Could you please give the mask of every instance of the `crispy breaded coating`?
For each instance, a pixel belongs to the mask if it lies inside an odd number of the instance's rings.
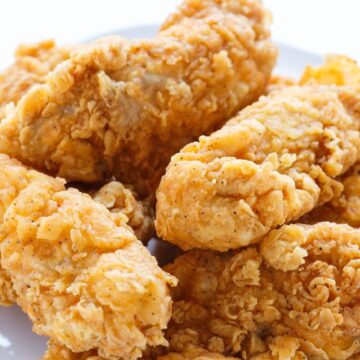
[[[103,186],[97,191],[93,191],[90,193],[94,200],[103,204],[106,208],[110,210],[113,216],[122,218],[125,216],[124,220],[133,230],[137,238],[145,242],[150,239],[154,232],[154,216],[152,207],[149,201],[139,201],[136,197],[135,193],[118,181],[111,181]]]
[[[301,218],[301,222],[309,224],[313,224],[320,221],[329,221],[339,223],[346,223],[355,227],[360,227],[360,166],[358,162],[354,167],[349,170],[346,174],[339,179],[343,186],[343,190],[341,194],[329,202],[320,207],[315,209]]]
[[[171,16],[154,39],[129,41],[116,36],[105,38],[80,48],[71,53],[70,59],[64,62],[49,75],[45,84],[32,89],[22,99],[15,110],[9,113],[0,125],[0,150],[44,171],[72,180],[90,182],[107,178],[113,174],[124,183],[135,184],[140,195],[154,191],[172,155],[188,142],[219,127],[238,110],[257,99],[264,91],[278,52],[269,39],[269,15],[258,0],[185,0],[177,13]]]
[[[144,360],[227,360],[236,360],[232,357],[225,357],[222,355],[217,353],[213,353],[200,348],[189,348],[186,352],[182,353],[170,353],[163,356],[153,356],[149,357],[145,356],[141,358]],[[56,344],[50,341],[48,345],[48,348],[42,360],[104,360],[103,358],[98,356],[92,351],[81,353],[75,353],[68,349],[62,346]]]
[[[76,352],[95,350],[106,359],[138,359],[146,347],[168,344],[161,331],[166,327],[171,311],[171,300],[167,287],[176,283],[175,279],[160,269],[155,259],[134,235],[132,230],[120,216],[116,218],[102,205],[75,189],[65,189],[63,179],[50,177],[25,167],[17,161],[0,155],[0,259],[2,268],[11,280],[16,301],[33,322],[33,329],[37,334],[46,336]]]
[[[360,168],[359,164],[357,164],[342,181],[344,188],[344,190],[340,197],[334,199],[329,205],[333,210],[342,220],[341,222],[345,222],[352,226],[356,227],[360,227]],[[336,221],[339,222],[339,219]]]
[[[183,352],[192,347],[200,347],[209,351],[245,359],[345,359],[360,352],[360,293],[359,289],[360,231],[347,226],[329,223],[321,223],[311,226],[297,224],[285,225],[278,230],[271,231],[259,245],[249,246],[245,249],[224,253],[201,250],[194,250],[184,254],[164,269],[179,278],[179,286],[173,290],[173,315],[165,334],[171,346],[165,352]]]
[[[298,85],[298,82],[294,79],[288,76],[276,75],[273,74],[270,78],[266,91],[266,94],[270,94],[272,92],[280,90],[290,86],[293,86]]]
[[[24,44],[19,46],[15,53],[15,62],[4,71],[0,73],[0,108],[5,105],[11,102],[17,103],[24,94],[35,84],[41,84],[45,82],[47,74],[55,68],[57,64],[67,59],[73,47],[69,46],[58,47],[51,39],[33,44]]]
[[[188,145],[179,153],[174,155],[157,192],[156,230],[158,235],[184,249],[201,248],[224,251],[254,243],[273,228],[296,219],[340,194],[343,186],[334,179],[347,171],[360,157],[360,113],[357,108],[360,103],[360,87],[310,86],[295,86],[274,92],[241,111],[220,130],[209,136],[201,136],[199,141]]]
[[[199,144],[186,146],[180,154],[175,156],[158,192],[157,230],[159,235],[185,249],[194,247],[207,248],[223,251],[253,242],[272,228],[298,218],[300,213],[304,214],[313,208],[333,198],[335,202],[342,192],[342,184],[334,182],[330,179],[343,173],[358,158],[360,114],[359,99],[360,69],[353,60],[341,56],[328,58],[323,66],[306,70],[300,82],[304,87],[295,87],[281,79],[273,78],[268,88],[269,96],[241,112],[221,130],[207,138],[201,139]],[[317,220],[339,221],[339,216],[326,206],[314,210],[304,221],[313,223]],[[342,126],[351,118],[348,131]],[[186,206],[191,201],[195,206]]]
[[[105,360],[97,355],[95,351],[91,351],[79,353],[75,353],[63,346],[57,344],[50,340],[48,343],[48,347],[46,352],[41,360]]]
[[[230,357],[224,356],[218,353],[210,352],[200,348],[195,348],[189,347],[185,352],[181,353],[171,353],[155,358],[158,360],[227,360],[225,359],[231,360],[235,360],[235,358],[234,357]]]
[[[325,205],[315,209],[301,218],[301,222],[312,224],[321,221],[330,221],[340,223],[347,223],[356,227],[360,226],[360,167],[357,163],[354,167],[349,170],[346,174],[339,178],[344,188],[341,194]],[[325,65],[317,68],[308,66],[303,75],[300,82],[304,84],[314,83],[319,84],[356,85],[360,85],[360,69],[355,61],[345,56],[329,56],[326,60]],[[360,105],[355,108],[355,112],[360,113]]]
[[[340,86],[345,85],[360,85],[360,69],[356,61],[346,56],[341,56],[329,56],[327,57],[324,65],[317,67],[307,66],[300,80],[300,84],[306,84],[313,83],[327,85],[336,85]]]
[[[7,273],[1,268],[1,260],[0,262],[0,305],[3,306],[8,306],[12,305],[15,301],[15,296],[14,291],[11,280]]]

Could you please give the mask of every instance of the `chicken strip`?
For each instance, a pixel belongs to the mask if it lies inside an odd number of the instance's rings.
[[[45,82],[47,74],[54,69],[56,65],[68,58],[73,47],[69,46],[65,47],[57,47],[52,39],[34,44],[20,45],[15,53],[15,63],[0,74],[0,108],[11,102],[16,104],[25,93],[35,84],[41,84]]]
[[[179,278],[179,286],[173,290],[173,315],[165,334],[171,346],[166,351],[182,353],[193,347],[243,359],[346,359],[360,352],[360,292],[359,287],[360,231],[347,226],[329,223],[320,223],[312,226],[296,224],[286,225],[269,233],[260,244],[250,246],[245,249],[223,253],[201,250],[193,250],[181,256],[164,269]]]
[[[102,204],[110,210],[116,222],[129,225],[138,239],[145,243],[150,239],[153,234],[154,230],[153,210],[150,204],[136,200],[135,195],[132,191],[117,181],[112,181],[105,185],[96,191],[89,191],[88,193],[92,196],[94,200]],[[0,267],[0,305],[7,306],[12,305],[15,301],[14,293],[9,276]]]
[[[91,191],[90,194],[94,200],[102,204],[112,212],[113,216],[122,218],[133,230],[137,238],[143,241],[144,243],[151,238],[154,233],[154,218],[153,209],[149,201],[140,201],[136,198],[136,194],[118,181],[111,181],[102,187],[97,191]]]
[[[174,158],[158,194],[157,230],[159,235],[183,248],[200,247],[224,251],[253,242],[272,228],[298,218],[299,212],[303,214],[334,197],[334,201],[341,195],[342,185],[331,182],[329,178],[342,174],[358,155],[360,104],[359,100],[360,69],[353,60],[344,56],[329,56],[324,65],[317,68],[308,67],[299,82],[304,88],[291,87],[292,83],[280,77],[272,77],[268,90],[271,96],[262,99],[256,104],[240,113],[221,130],[208,138],[201,139],[200,144],[190,145]],[[322,219],[334,221],[338,216],[325,207],[314,210],[309,217],[301,221],[314,223]],[[343,126],[351,116],[350,134]],[[275,166],[268,163],[273,154],[277,155]],[[325,179],[316,179],[319,167],[321,173],[325,172]],[[186,205],[189,201],[194,205],[190,207]],[[319,215],[324,213],[329,213],[324,217]],[[289,154],[294,158],[289,160]],[[186,189],[186,195],[181,192]]]
[[[269,16],[259,0],[185,0],[177,12],[168,19],[155,39],[128,41],[116,36],[105,38],[80,48],[71,53],[70,59],[64,62],[49,75],[45,84],[31,89],[0,124],[0,150],[41,170],[75,181],[92,182],[106,178],[113,174],[124,183],[134,184],[141,195],[154,191],[172,155],[188,142],[219,127],[235,112],[257,99],[265,90],[267,82],[276,59],[277,51],[269,38]]]
[[[167,344],[162,332],[171,316],[171,299],[168,292],[168,286],[175,286],[176,280],[159,268],[155,259],[135,236],[122,217],[115,217],[102,205],[92,200],[90,196],[73,189],[66,190],[62,179],[50,177],[25,167],[17,161],[1,154],[0,159],[0,261],[2,269],[11,281],[16,301],[33,322],[33,329],[37,334],[46,336],[76,352],[94,350],[105,359],[138,359],[146,347]]]
[[[309,85],[305,86],[291,86],[274,92],[243,110],[220,130],[207,137],[200,137],[200,141],[188,145],[179,153],[174,155],[157,192],[156,230],[159,236],[177,245],[183,249],[202,248],[224,251],[254,243],[273,228],[296,219],[340,194],[343,186],[334,179],[349,169],[360,157],[360,113],[358,109],[360,102],[360,86],[345,87]]]
[[[359,159],[360,142],[359,133],[359,116],[356,112],[356,106],[360,96],[359,88],[341,88],[318,86],[290,87],[282,91],[276,92],[245,109],[220,130],[209,137],[201,137],[199,142],[188,145],[178,154],[174,156],[158,190],[157,216],[156,225],[159,236],[176,244],[185,249],[200,247],[224,251],[228,249],[246,245],[257,240],[272,228],[295,219],[332,198],[341,192],[343,186],[333,179],[340,175]]]

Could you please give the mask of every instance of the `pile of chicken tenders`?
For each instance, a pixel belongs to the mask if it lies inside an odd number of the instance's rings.
[[[129,40],[113,35],[85,45],[58,47],[51,41],[19,46],[14,64],[0,74],[0,305],[7,306],[18,304],[33,322],[33,332],[50,338],[43,360],[210,360],[233,359],[256,360],[356,360],[360,354],[360,115],[360,66],[346,56],[331,56],[319,68],[307,67],[298,81],[271,75],[279,53],[270,36],[271,16],[259,0],[184,0],[152,40]],[[156,234],[162,240],[177,246],[180,256],[162,268],[145,245]]]

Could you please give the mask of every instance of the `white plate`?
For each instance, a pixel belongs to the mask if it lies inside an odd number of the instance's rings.
[[[0,360],[40,360],[46,348],[46,339],[33,334],[31,330],[31,323],[18,307],[16,306],[10,308],[0,308]],[[280,51],[280,55],[275,72],[279,74],[296,77],[300,75],[305,66],[309,64],[314,65],[319,65],[322,61],[321,57],[298,49],[280,44],[278,44]],[[156,33],[157,25],[143,26],[123,29],[116,32],[118,34],[128,38],[145,38],[150,37]]]

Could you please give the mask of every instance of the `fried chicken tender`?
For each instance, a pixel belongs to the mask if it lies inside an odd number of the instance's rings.
[[[345,87],[310,85],[289,87],[274,92],[241,111],[220,130],[209,136],[200,137],[200,141],[188,145],[179,153],[174,155],[157,192],[156,230],[158,235],[184,249],[201,248],[224,251],[254,243],[273,228],[296,219],[341,194],[342,184],[334,179],[347,171],[360,157],[360,108],[360,87]]]
[[[159,268],[155,259],[141,243],[122,217],[115,217],[102,205],[75,189],[65,189],[63,179],[50,177],[25,167],[17,161],[0,155],[0,261],[2,270],[11,281],[16,301],[33,322],[34,333],[47,336],[77,353],[94,349],[104,359],[138,359],[146,347],[168,344],[162,333],[171,315],[171,300],[167,286],[175,286],[176,280]]]
[[[90,194],[94,200],[102,204],[111,211],[114,217],[119,217],[131,227],[137,238],[145,242],[150,239],[154,232],[154,216],[152,207],[149,201],[140,201],[136,198],[136,194],[121,183],[117,181],[111,181],[102,187],[97,191],[90,192]]]
[[[219,127],[237,111],[255,100],[264,92],[277,55],[276,47],[270,42],[269,15],[258,0],[185,0],[177,12],[168,19],[155,39],[129,41],[116,36],[105,38],[72,51],[70,58],[50,73],[45,84],[32,88],[0,124],[0,150],[41,170],[75,181],[92,182],[106,178],[113,174],[124,183],[135,184],[137,192],[148,193],[155,189],[172,155],[188,142]]]
[[[45,82],[47,74],[55,68],[57,64],[67,59],[73,47],[69,46],[57,47],[52,39],[33,44],[20,45],[15,53],[15,63],[0,74],[0,108],[11,102],[16,104],[25,93],[35,84],[41,84]]]
[[[343,186],[330,181],[334,177],[342,174],[357,157],[358,149],[360,105],[359,99],[360,69],[353,60],[344,56],[329,56],[324,65],[317,68],[307,67],[300,81],[302,88],[292,86],[296,83],[278,76],[273,76],[268,86],[269,98],[263,98],[256,104],[240,113],[221,130],[208,138],[201,139],[200,144],[190,145],[174,157],[158,193],[158,207],[157,230],[160,236],[186,249],[193,247],[209,248],[221,251],[245,245],[254,241],[273,227],[298,218],[299,212],[306,213],[314,207],[333,198],[337,208],[349,208],[355,205],[346,203],[348,194],[338,200]],[[323,220],[345,222],[331,204],[314,210],[301,221],[312,223]],[[349,128],[350,134],[343,126],[343,117],[353,119]],[[276,166],[266,164],[271,156],[276,155]],[[322,179],[316,179],[319,167]],[[186,189],[187,195],[181,196],[182,188]],[[315,180],[318,189],[314,188],[313,180]],[[185,206],[190,201],[194,206]],[[310,175],[303,178],[304,172]],[[203,185],[202,191],[196,190]]]
[[[310,226],[298,224],[286,225],[269,233],[260,244],[250,246],[241,250],[219,253],[206,250],[193,250],[182,255],[164,269],[179,278],[179,286],[173,290],[173,315],[165,334],[171,346],[163,351],[184,353],[191,347],[200,347],[208,351],[245,359],[300,359],[346,359],[360,352],[360,293],[359,289],[360,231],[349,226],[325,222]]]

